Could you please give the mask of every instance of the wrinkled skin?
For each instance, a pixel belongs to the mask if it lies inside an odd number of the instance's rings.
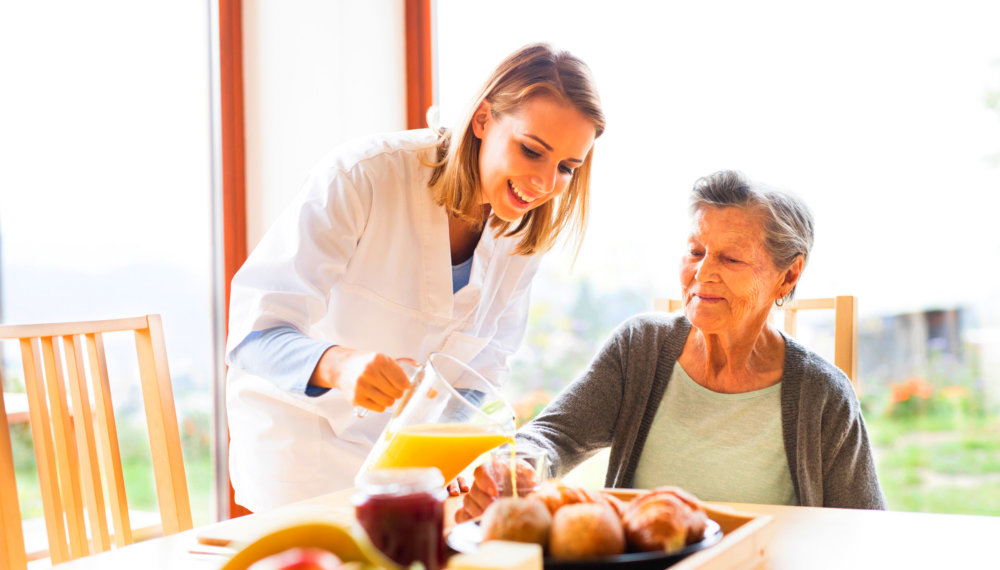
[[[679,361],[692,378],[711,390],[724,393],[737,393],[765,387],[780,380],[785,343],[779,333],[767,326],[767,319],[774,302],[791,292],[803,269],[803,256],[798,256],[787,269],[777,268],[765,246],[763,226],[759,214],[740,207],[704,207],[695,212],[687,252],[681,261],[680,272],[685,314],[693,327]]]

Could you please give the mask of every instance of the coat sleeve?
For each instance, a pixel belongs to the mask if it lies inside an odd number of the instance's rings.
[[[531,285],[538,268],[541,256],[534,256],[521,274],[518,281],[503,310],[497,319],[495,332],[486,345],[472,360],[469,364],[483,376],[501,385],[505,383],[509,375],[509,359],[519,348],[523,339],[528,319]]]
[[[233,279],[231,288],[229,333],[226,358],[252,332],[280,326],[290,326],[304,332],[326,314],[330,292],[337,281],[341,279],[363,233],[372,205],[372,188],[353,179],[350,173],[331,168],[319,168],[310,175],[296,201],[283,212],[264,236]]]
[[[600,449],[610,446],[623,400],[624,372],[624,359],[623,338],[620,328],[598,352],[586,371],[553,400],[536,418],[524,426],[517,436],[518,442],[545,450],[551,461],[554,475],[560,478]]]

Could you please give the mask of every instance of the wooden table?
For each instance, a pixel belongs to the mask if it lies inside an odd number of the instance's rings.
[[[981,568],[1000,569],[1000,517],[838,509],[747,504],[727,504],[733,508],[774,516],[774,534],[770,545],[767,568],[781,569],[848,568],[918,569],[929,568],[952,569]]]
[[[748,504],[722,504],[738,510],[774,516],[773,535],[768,546],[766,560],[762,568],[795,570],[822,568],[948,568],[1000,568],[1000,517],[893,512],[882,512]],[[282,518],[313,509],[332,509],[348,513],[350,492],[344,491],[324,496],[295,506],[291,514],[287,508],[267,514],[256,514],[133,545],[117,550],[69,562],[56,567],[64,570],[169,569],[218,569],[224,560],[221,556],[196,556],[188,551],[198,547],[198,535],[237,535],[262,531],[269,525],[280,524]]]

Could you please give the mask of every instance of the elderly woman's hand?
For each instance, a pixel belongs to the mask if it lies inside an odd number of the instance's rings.
[[[453,481],[449,482],[446,488],[450,496],[455,497],[465,492],[469,492],[470,488],[467,481],[463,475],[459,475]]]
[[[455,519],[459,523],[479,517],[499,496],[512,496],[511,483],[510,462],[506,460],[492,459],[477,466],[473,473],[474,479],[463,499],[463,507],[456,512]],[[535,472],[531,465],[522,460],[516,463],[516,485],[520,496],[531,492],[535,488],[536,478]]]
[[[476,467],[474,471],[474,478],[468,492],[463,498],[462,508],[455,512],[455,521],[461,523],[481,516],[485,509],[498,497],[498,488],[496,482],[489,474],[488,464],[484,463]]]

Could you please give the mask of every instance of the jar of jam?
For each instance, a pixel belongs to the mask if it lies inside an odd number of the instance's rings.
[[[372,543],[387,556],[401,565],[407,566],[414,562],[421,562],[429,570],[437,570],[445,565],[445,547],[443,533],[444,511],[443,503],[447,495],[442,474],[437,468],[417,468],[378,469],[360,473],[356,479],[357,493],[352,497],[357,521],[366,531]]]

